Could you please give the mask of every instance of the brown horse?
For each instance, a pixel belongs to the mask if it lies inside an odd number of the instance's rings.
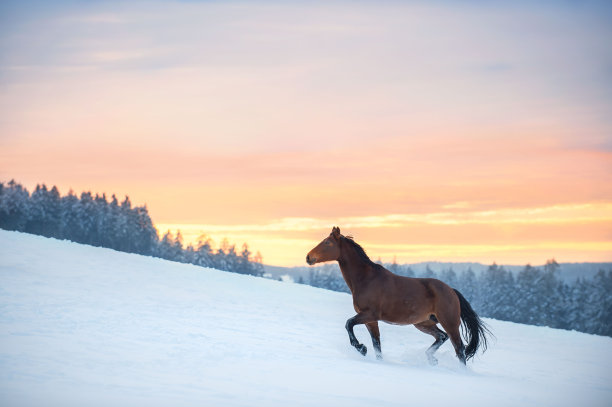
[[[450,337],[457,356],[463,364],[474,356],[480,346],[486,351],[487,342],[486,335],[490,333],[468,302],[460,293],[439,280],[428,278],[409,278],[396,275],[370,260],[363,249],[352,238],[341,235],[339,227],[334,227],[330,235],[307,254],[306,261],[309,265],[327,261],[338,261],[343,276],[352,294],[354,308],[357,314],[345,323],[351,344],[364,356],[367,352],[367,348],[357,340],[353,331],[354,325],[365,324],[371,336],[377,358],[382,359],[378,321],[402,325],[414,325],[417,329],[434,337],[435,341],[426,352],[430,364],[436,364],[437,360],[432,354]],[[460,327],[463,321],[463,333],[467,343],[466,348],[461,340]],[[439,322],[444,331],[436,327]]]

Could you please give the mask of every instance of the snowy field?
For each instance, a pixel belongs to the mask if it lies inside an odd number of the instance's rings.
[[[486,320],[497,337],[488,351],[461,368],[448,341],[438,352],[439,366],[428,366],[424,352],[433,339],[413,328],[380,324],[384,361],[376,361],[372,351],[364,358],[351,347],[344,329],[345,320],[353,315],[351,296],[304,286],[244,276],[28,235],[0,230],[0,406],[25,406],[401,406],[438,405],[463,406],[612,406],[612,338],[491,320]],[[372,350],[368,332],[360,325],[355,334]]]

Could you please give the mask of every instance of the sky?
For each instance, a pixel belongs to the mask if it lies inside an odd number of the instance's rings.
[[[398,262],[449,261],[540,265],[550,258],[568,262],[612,261],[612,7],[605,2],[389,1],[379,2],[231,1],[3,2],[0,6],[0,183],[14,179],[32,190],[38,182],[57,186],[61,193],[89,191],[130,197],[134,204],[146,206],[160,232],[181,230],[186,243],[197,241],[204,233],[219,245],[224,236],[239,246],[245,241],[268,265],[304,265],[305,254],[337,225],[364,247],[372,258]]]

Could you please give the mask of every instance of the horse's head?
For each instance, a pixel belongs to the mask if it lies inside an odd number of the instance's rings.
[[[307,254],[306,261],[309,265],[313,265],[317,263],[336,260],[340,257],[340,240],[342,236],[338,227],[333,227],[332,231],[328,237],[323,240]]]

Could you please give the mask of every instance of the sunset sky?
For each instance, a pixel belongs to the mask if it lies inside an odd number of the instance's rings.
[[[405,261],[476,261],[485,263],[540,264],[553,257],[561,262],[612,261],[612,3],[581,1],[506,2],[466,1],[330,1],[218,1],[91,2],[81,1],[4,1],[0,3],[0,181],[16,180],[32,190],[38,182],[58,186],[60,193],[88,191],[129,196],[134,204],[145,204],[160,232],[180,229],[188,243],[204,233],[219,243],[223,237],[261,252],[267,265],[305,265],[305,254],[336,226],[362,244],[373,259]]]

